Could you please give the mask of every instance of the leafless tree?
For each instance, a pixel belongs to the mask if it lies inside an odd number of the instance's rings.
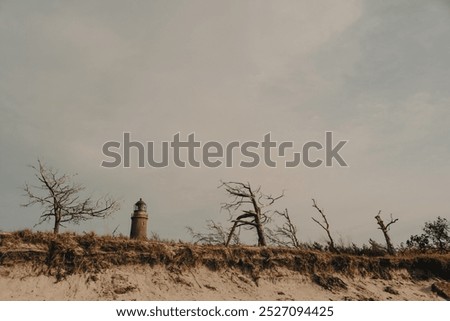
[[[381,215],[381,209],[375,217],[376,220],[380,230],[382,231],[385,239],[388,253],[392,255],[395,255],[395,250],[390,239],[390,237],[388,233],[390,225],[394,224],[399,220],[397,219],[393,219],[392,215],[392,213],[390,217],[390,221],[386,226],[385,224],[381,218],[380,213]]]
[[[371,247],[372,251],[380,252],[384,253],[386,250],[386,248],[385,247],[374,240],[370,238],[369,241],[369,243]]]
[[[337,252],[333,239],[330,232],[330,227],[327,219],[322,209],[320,209],[316,203],[315,199],[312,199],[313,203],[313,207],[319,212],[322,218],[323,222],[323,223],[320,222],[312,216],[312,220],[315,222],[325,230],[329,239],[329,247],[330,251],[335,252]]]
[[[189,233],[192,237],[195,243],[210,244],[217,245],[222,244],[220,245],[225,245],[227,241],[229,232],[224,229],[223,225],[212,220],[207,220],[207,227],[208,232],[206,233],[197,232],[191,227],[186,227]],[[240,243],[239,237],[239,233],[233,233],[232,241],[235,245]]]
[[[235,182],[223,182],[219,187],[224,188],[232,199],[230,202],[222,204],[222,208],[228,211],[230,215],[230,220],[233,224],[228,236],[226,243],[226,246],[228,246],[235,232],[236,228],[242,227],[257,230],[258,246],[267,246],[264,229],[264,225],[270,221],[270,217],[273,213],[269,208],[273,203],[284,196],[283,193],[275,197],[270,195],[263,194],[260,187],[254,190],[249,183]]]
[[[297,227],[293,224],[289,215],[288,208],[283,211],[284,212],[276,211],[274,213],[280,216],[284,219],[284,224],[281,226],[277,226],[274,230],[266,229],[266,233],[269,240],[273,243],[277,245],[294,247],[298,248],[300,247],[300,243],[297,237]]]
[[[54,225],[53,232],[57,235],[61,226],[64,227],[63,223],[72,223],[77,224],[81,222],[95,217],[104,218],[119,209],[119,202],[108,196],[104,196],[96,200],[91,197],[83,197],[82,193],[85,189],[85,187],[72,181],[73,175],[62,174],[38,160],[38,166],[30,166],[34,171],[35,177],[38,185],[30,185],[26,183],[23,188],[28,201],[21,205],[27,207],[38,204],[44,209],[36,226],[50,220],[54,220]]]

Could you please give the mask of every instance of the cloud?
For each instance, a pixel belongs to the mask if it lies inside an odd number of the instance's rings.
[[[94,221],[75,229],[109,232],[119,225],[119,232],[128,234],[130,210],[140,196],[146,200],[151,211],[150,229],[165,237],[186,237],[184,225],[201,226],[204,220],[225,218],[218,208],[226,195],[216,188],[220,179],[251,181],[273,193],[286,189],[286,198],[280,206],[289,208],[300,228],[302,239],[317,240],[320,234],[310,217],[313,213],[309,199],[314,196],[326,207],[337,234],[353,235],[356,241],[366,241],[368,233],[376,233],[372,216],[381,208],[397,213],[410,228],[446,208],[444,194],[448,154],[448,58],[448,18],[439,1],[384,4],[356,0],[352,1],[298,1],[264,2],[256,1],[104,2],[60,4],[49,1],[26,5],[18,2],[3,2],[0,14],[0,31],[2,70],[0,74],[1,144],[1,203],[0,226],[5,229],[31,227],[35,222],[39,209],[26,210],[17,206],[21,201],[19,186],[32,177],[25,167],[39,156],[63,171],[80,173],[79,179],[95,193],[107,192],[123,197],[123,210],[108,222]],[[101,146],[107,140],[120,140],[124,131],[131,132],[133,139],[143,142],[169,140],[179,131],[183,137],[192,132],[203,141],[261,140],[264,134],[271,131],[274,139],[294,141],[297,146],[311,139],[322,141],[326,130],[334,131],[337,139],[349,139],[344,151],[351,168],[245,169],[122,169],[107,170],[98,167],[102,160]],[[410,231],[406,228],[396,240],[404,239]]]

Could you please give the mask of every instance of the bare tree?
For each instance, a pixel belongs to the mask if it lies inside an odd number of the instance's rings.
[[[275,230],[266,229],[266,233],[268,238],[272,243],[283,246],[287,246],[299,248],[300,247],[300,243],[297,237],[297,227],[293,224],[289,215],[288,209],[286,209],[283,212],[277,211],[274,213],[280,216],[284,219],[284,224],[281,226],[277,226]]]
[[[258,246],[267,246],[264,230],[264,225],[270,221],[270,217],[273,213],[268,208],[276,201],[284,196],[283,193],[274,197],[270,195],[263,194],[260,186],[254,191],[249,183],[235,182],[223,182],[219,187],[224,188],[232,199],[231,202],[225,203],[222,204],[222,208],[228,211],[230,215],[230,221],[234,223],[230,231],[225,245],[228,246],[235,232],[236,228],[242,227],[256,230],[258,239]],[[241,214],[237,214],[235,213],[241,210]]]
[[[207,227],[208,233],[195,232],[193,228],[188,226],[186,228],[191,235],[193,239],[194,243],[210,244],[217,245],[222,244],[220,245],[225,245],[227,241],[229,232],[225,230],[225,229],[221,224],[216,222],[212,220],[207,220]],[[239,244],[240,242],[238,233],[234,233],[231,241],[235,244]]]
[[[395,255],[395,250],[390,239],[390,237],[388,233],[390,225],[394,224],[399,220],[397,219],[393,219],[392,215],[392,213],[390,217],[390,221],[386,226],[385,224],[381,218],[380,213],[381,215],[381,209],[375,217],[379,226],[379,228],[383,233],[386,243],[388,253],[392,255]]]
[[[82,185],[72,182],[73,175],[62,174],[38,160],[38,166],[29,166],[34,170],[38,185],[30,185],[26,183],[23,188],[29,201],[21,205],[26,207],[38,204],[44,209],[36,226],[46,221],[54,220],[54,226],[53,231],[55,234],[59,233],[59,229],[65,223],[72,223],[77,224],[81,222],[95,217],[104,218],[119,209],[119,202],[108,196],[104,196],[96,200],[91,197],[82,198],[82,192],[86,189]]]
[[[313,203],[313,205],[312,205],[320,214],[322,218],[323,222],[324,223],[319,222],[318,220],[313,217],[312,218],[313,221],[315,222],[325,230],[329,239],[329,247],[330,251],[334,252],[338,252],[337,251],[335,247],[333,239],[330,232],[330,227],[327,219],[325,215],[323,210],[319,208],[317,204],[316,203],[315,199],[312,199]]]

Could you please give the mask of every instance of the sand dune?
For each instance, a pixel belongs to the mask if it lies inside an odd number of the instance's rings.
[[[0,300],[284,300],[443,300],[439,296],[432,292],[431,287],[437,280],[417,281],[411,280],[406,271],[397,272],[391,280],[334,276],[343,282],[328,289],[315,283],[310,277],[283,268],[264,272],[256,282],[239,271],[231,269],[218,272],[211,271],[204,266],[192,270],[181,272],[170,271],[163,267],[125,266],[109,269],[97,274],[78,274],[69,276],[57,283],[54,277],[36,274],[30,266],[0,268]]]
[[[319,251],[278,248],[205,246],[182,243],[170,243],[147,241],[131,241],[124,238],[100,237],[93,235],[82,236],[70,234],[55,236],[50,234],[25,232],[0,236],[0,300],[313,300],[440,300],[449,299],[450,255],[432,254],[370,257],[358,255],[340,254]]]

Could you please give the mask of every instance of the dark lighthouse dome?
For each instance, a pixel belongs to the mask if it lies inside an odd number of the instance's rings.
[[[147,206],[145,202],[144,202],[141,197],[140,199],[137,203],[136,201],[134,209],[136,211],[145,211],[147,210]]]

